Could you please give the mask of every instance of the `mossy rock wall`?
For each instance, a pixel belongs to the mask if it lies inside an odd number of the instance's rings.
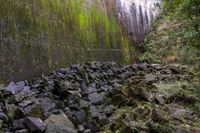
[[[73,63],[79,63],[94,60],[101,61],[110,60],[108,61],[126,62],[130,60],[130,49],[127,37],[120,27],[120,25],[117,20],[116,16],[114,0],[105,1],[93,0],[69,0],[33,0],[29,1],[25,0],[1,0],[0,3],[0,67],[0,81],[17,80],[25,79],[36,76],[44,72],[49,72],[50,70],[66,66]]]

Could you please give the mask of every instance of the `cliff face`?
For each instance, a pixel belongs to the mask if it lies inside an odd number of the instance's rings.
[[[47,72],[53,69],[66,66],[66,65],[74,63],[83,62],[87,60],[110,60],[123,62],[125,56],[123,50],[124,45],[121,45],[125,39],[114,15],[114,5],[111,7],[112,1],[107,2],[98,0],[94,1],[70,0],[35,0],[31,1],[21,0],[6,0],[4,1],[0,1],[0,34],[1,32],[0,45],[0,76],[4,81],[8,79],[11,80],[16,80],[31,77],[42,72]],[[111,8],[108,14],[108,8]]]
[[[133,41],[137,44],[139,44],[142,42],[143,42],[145,35],[149,28],[151,24],[155,18],[158,14],[160,9],[161,0],[117,0],[117,6],[119,19],[120,19],[128,32],[129,35],[132,41]]]
[[[134,53],[131,47],[133,47],[128,38],[126,31],[127,30],[131,39],[138,43],[142,41],[144,37],[144,34],[150,23],[153,12],[144,9],[151,8],[152,4],[147,1],[133,1],[130,5],[130,1],[120,0],[41,0],[35,0],[31,1],[21,0],[4,0],[6,1],[0,1],[0,63],[1,63],[0,70],[0,81],[17,80],[35,76],[44,72],[48,72],[53,69],[64,67],[70,64],[94,60],[99,61],[104,61],[106,60],[120,62],[129,62],[130,58],[134,57]],[[126,26],[125,30],[121,27]]]

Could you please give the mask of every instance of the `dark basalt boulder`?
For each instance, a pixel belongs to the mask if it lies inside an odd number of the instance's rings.
[[[13,128],[14,130],[23,129],[25,128],[24,121],[25,123],[25,118],[21,118],[23,119],[14,120],[13,123]]]
[[[31,132],[41,132],[45,130],[46,129],[46,125],[40,118],[30,117],[26,117],[24,121],[24,123],[28,128]]]
[[[172,120],[178,123],[186,123],[192,126],[191,121],[185,122],[185,120],[198,119],[198,117],[192,117],[197,112],[191,112],[178,107],[172,107],[168,104],[173,104],[178,102],[186,104],[194,104],[199,102],[199,98],[194,98],[189,95],[176,93],[176,94],[167,96],[166,94],[160,92],[156,83],[165,81],[170,82],[187,78],[188,74],[181,68],[160,65],[154,64],[152,65],[144,63],[143,64],[123,65],[119,66],[111,62],[89,62],[84,65],[80,64],[54,71],[47,75],[43,75],[39,78],[34,79],[30,81],[11,82],[7,87],[0,85],[0,131],[6,132],[25,133],[33,132],[60,133],[93,133],[102,132],[107,127],[114,132],[126,133],[137,132],[151,132],[168,131],[172,132],[176,128],[167,127]],[[193,127],[194,131],[198,131],[199,130]],[[160,127],[164,128],[161,131]]]
[[[28,129],[22,129],[20,130],[16,130],[15,133],[29,133]]]
[[[8,91],[12,93],[12,94],[16,94],[23,90],[25,86],[25,82],[21,81],[22,82],[13,83],[15,82],[10,82],[6,89]]]
[[[91,93],[93,94],[89,94],[89,96],[88,96],[91,103],[97,105],[97,104],[101,104],[103,102],[104,98],[104,97],[103,93],[99,94],[100,93]]]
[[[46,133],[77,133],[77,131],[72,123],[64,113],[60,113],[62,114],[51,114],[47,120],[45,120],[46,126],[47,124],[47,128],[45,132]]]

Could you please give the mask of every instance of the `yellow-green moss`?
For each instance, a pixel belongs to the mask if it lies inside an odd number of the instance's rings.
[[[1,79],[14,79],[13,75],[21,75],[19,77],[25,77],[26,78],[36,72],[44,72],[50,69],[63,66],[69,64],[93,59],[100,60],[118,58],[114,55],[119,55],[119,59],[114,59],[120,62],[125,61],[129,61],[129,46],[127,39],[122,32],[121,28],[115,15],[115,6],[113,3],[106,6],[105,8],[102,3],[101,5],[99,0],[91,0],[91,4],[85,4],[83,0],[34,0],[30,1],[24,0],[2,0],[0,3],[0,15],[2,24],[1,27],[1,56],[2,64],[6,65],[1,69],[5,72],[0,74]],[[96,53],[97,50],[99,55],[103,56],[101,58],[97,57],[95,59],[95,55],[87,55],[87,50],[91,51],[90,53]],[[112,49],[118,50],[113,53]],[[106,52],[110,50],[110,54]],[[6,71],[11,69],[14,71]],[[20,72],[19,70],[24,70]]]

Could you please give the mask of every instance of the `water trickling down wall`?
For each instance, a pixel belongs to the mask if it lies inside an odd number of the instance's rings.
[[[56,68],[65,67],[70,64],[79,63],[92,60],[101,61],[112,61],[121,62],[129,60],[129,47],[127,41],[127,37],[122,33],[115,16],[115,0],[29,0],[31,1],[23,0],[0,0],[0,81],[19,80],[30,78],[45,72],[49,72]]]
[[[116,3],[117,1],[118,16],[121,21],[125,27],[128,32],[129,36],[135,43],[135,44],[139,44],[144,41],[145,34],[148,30],[151,24],[159,12],[161,1],[162,0],[117,0]]]
[[[119,62],[130,61],[130,57],[134,54],[128,39],[127,33],[123,30],[120,22],[122,22],[126,28],[132,39],[139,42],[144,37],[144,33],[148,27],[155,13],[147,9],[152,8],[152,1],[149,5],[147,0],[76,0],[8,0],[0,0],[0,77],[0,81],[20,80],[34,77],[45,72],[49,72],[54,69],[68,66],[66,65],[94,60],[99,61],[114,61]]]

